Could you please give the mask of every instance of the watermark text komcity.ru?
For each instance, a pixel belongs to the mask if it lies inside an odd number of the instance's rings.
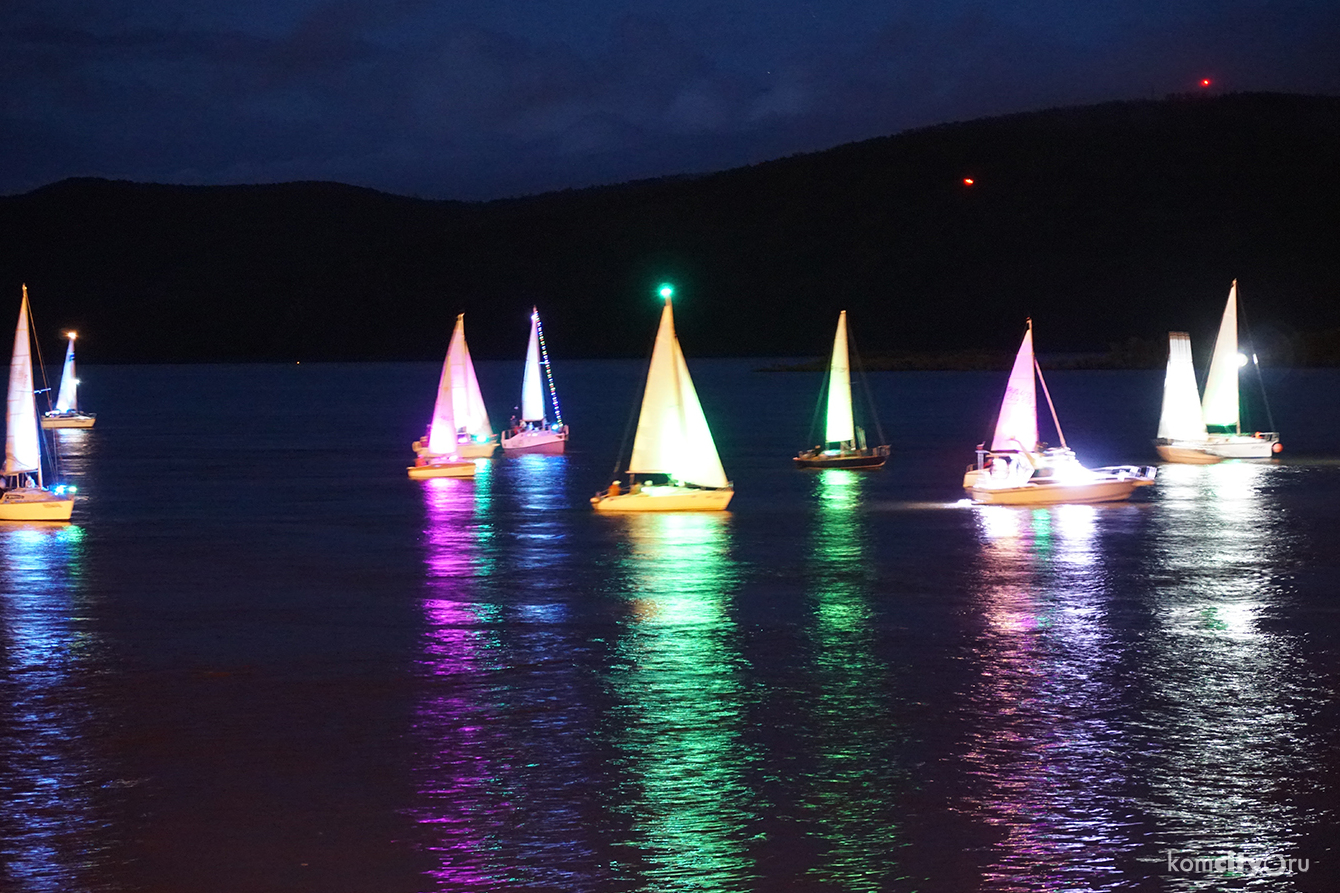
[[[1174,850],[1167,849],[1167,869],[1169,873],[1192,874],[1216,874],[1226,876],[1284,876],[1307,872],[1310,868],[1310,859],[1286,857],[1274,854],[1254,857],[1238,853],[1215,857],[1181,854]]]

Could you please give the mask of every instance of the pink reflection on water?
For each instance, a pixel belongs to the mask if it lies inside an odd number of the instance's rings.
[[[420,802],[414,813],[417,821],[427,829],[424,846],[438,858],[438,866],[428,872],[438,889],[496,888],[503,879],[489,870],[487,855],[489,848],[484,804],[487,779],[487,706],[480,701],[481,652],[484,646],[478,606],[472,602],[472,582],[478,560],[476,514],[476,481],[439,477],[422,483],[426,519],[422,538],[425,548],[424,642],[420,662],[428,694],[416,712],[414,726],[420,749],[417,771]]]

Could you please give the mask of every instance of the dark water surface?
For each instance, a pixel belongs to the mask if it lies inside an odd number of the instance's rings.
[[[808,444],[819,376],[756,372],[759,361],[691,364],[737,495],[729,514],[600,517],[585,498],[608,482],[641,386],[643,362],[559,363],[555,373],[573,438],[568,456],[497,458],[470,481],[409,482],[404,470],[429,411],[439,368],[426,365],[85,367],[82,397],[98,427],[62,435],[80,498],[72,525],[0,527],[0,889],[8,891],[279,891],[590,890],[1338,890],[1337,809],[1340,804],[1340,524],[1340,372],[1276,372],[1268,382],[1287,457],[1277,463],[1168,468],[1133,504],[1029,510],[961,505],[960,473],[987,432],[1004,382],[998,373],[890,373],[870,376],[895,458],[879,473],[793,471],[788,456]],[[1082,372],[1048,377],[1069,441],[1088,465],[1151,461],[1162,374]],[[1195,858],[1307,858],[1307,872],[1229,877]],[[482,363],[479,374],[496,422],[507,419],[521,364]]]

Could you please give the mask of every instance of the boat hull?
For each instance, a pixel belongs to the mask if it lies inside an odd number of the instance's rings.
[[[1014,487],[988,488],[975,486],[969,491],[973,502],[981,504],[1018,505],[1086,504],[1123,501],[1128,500],[1137,488],[1151,484],[1152,480],[1125,479],[1090,482],[1081,484],[1030,483]]]
[[[1224,457],[1208,452],[1199,445],[1176,442],[1171,443],[1156,443],[1156,450],[1162,460],[1169,463],[1184,464],[1215,464],[1223,461]]]
[[[470,440],[461,440],[457,442],[455,455],[461,458],[490,458],[499,445],[497,439],[482,441]],[[412,445],[413,451],[418,455],[429,459],[436,458],[438,454],[427,452],[426,439],[415,441]]]
[[[523,453],[560,454],[564,453],[568,435],[566,426],[559,431],[547,430],[527,430],[510,437],[504,431],[501,441],[501,448],[507,453]]]
[[[463,458],[487,458],[492,456],[498,447],[498,443],[495,439],[483,442],[459,442],[457,446],[457,455]]]
[[[476,472],[474,461],[437,460],[439,461],[426,461],[422,464],[416,464],[407,468],[409,478],[418,480],[442,477],[473,478]]]
[[[0,498],[0,521],[67,521],[71,519],[74,497],[57,496],[49,491],[35,488],[21,488],[5,492]]]
[[[597,511],[612,513],[691,511],[721,511],[726,509],[733,496],[733,489],[705,489],[682,487],[656,486],[637,489],[632,492],[613,495],[602,493],[591,498],[592,507]]]
[[[889,456],[889,447],[881,446],[873,449],[846,451],[805,451],[792,459],[796,466],[802,468],[871,470],[882,468]]]
[[[1207,452],[1224,459],[1268,459],[1282,451],[1282,445],[1275,433],[1251,435],[1229,435],[1221,438],[1212,436],[1203,447]]]
[[[51,429],[74,428],[84,429],[93,427],[97,417],[91,414],[77,413],[60,414],[44,415],[40,420],[40,424],[43,429]]]

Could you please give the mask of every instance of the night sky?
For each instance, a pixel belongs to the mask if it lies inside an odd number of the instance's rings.
[[[1209,77],[1214,91],[1340,92],[1340,4],[1330,0],[1192,0],[965,2],[908,3],[865,0],[681,0],[672,4],[578,0],[320,2],[316,0],[140,0],[6,0],[0,7],[0,194],[15,194],[73,175],[192,185],[331,180],[428,198],[483,199],[663,175],[718,170],[930,124],[1040,108],[1195,91]]]

